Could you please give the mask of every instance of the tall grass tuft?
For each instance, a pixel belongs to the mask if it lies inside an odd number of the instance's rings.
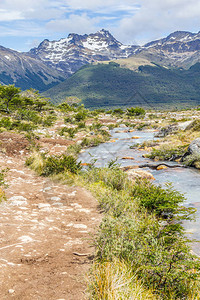
[[[113,260],[115,261],[110,262],[106,262],[98,263],[94,264],[91,274],[89,284],[89,288],[91,292],[90,300],[120,300],[124,299],[139,300],[156,300],[161,299],[151,291],[146,289],[133,273],[130,267],[128,267],[126,263],[117,259]]]

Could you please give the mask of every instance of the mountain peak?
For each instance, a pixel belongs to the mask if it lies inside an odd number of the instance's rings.
[[[46,40],[41,43],[38,47],[30,50],[30,53],[44,62],[49,66],[55,67],[64,72],[65,76],[69,76],[77,70],[83,65],[89,63],[97,61],[102,61],[115,59],[122,58],[126,58],[134,53],[135,49],[139,46],[125,46],[114,38],[108,30],[102,29],[94,33],[81,35],[74,33],[70,33],[67,38],[64,38],[57,41],[50,41]]]
[[[108,30],[102,29],[97,32],[98,33],[99,33],[107,37],[108,37],[112,36],[110,32]]]

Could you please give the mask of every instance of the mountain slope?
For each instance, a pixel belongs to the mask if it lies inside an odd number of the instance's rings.
[[[136,57],[144,58],[160,64],[162,65],[174,67],[182,67],[187,69],[196,63],[200,61],[200,32],[196,33],[193,33],[185,31],[177,31],[164,38],[145,44],[143,47],[139,48],[136,54]]]
[[[194,33],[183,31],[177,31],[164,38],[148,43],[143,46],[126,46],[118,41],[107,31],[103,29],[97,32],[87,35],[69,34],[69,36],[58,41],[53,41],[45,40],[36,48],[32,49],[26,53],[22,53],[0,46],[0,83],[5,84],[15,84],[23,89],[34,88],[43,91],[59,83],[74,73],[86,64],[95,63],[106,61],[117,60],[121,66],[136,71],[142,65],[150,65],[157,64],[171,68],[180,68],[189,69],[191,66],[200,61],[200,33]]]
[[[53,102],[60,102],[68,96],[76,96],[82,99],[86,107],[117,106],[138,106],[153,107],[173,105],[173,106],[180,105],[184,106],[191,105],[197,105],[200,101],[200,64],[196,65],[189,70],[172,70],[158,66],[140,66],[138,72],[123,68],[120,68],[118,64],[114,63],[108,64],[90,65],[83,67],[72,76],[58,85],[45,92],[43,96],[51,97]]]
[[[19,87],[23,89],[33,88],[38,90],[43,91],[55,85],[64,80],[64,76],[57,71],[52,69],[47,66],[41,61],[29,56],[24,53],[20,53],[16,51],[0,46],[0,80],[1,84],[14,84]]]

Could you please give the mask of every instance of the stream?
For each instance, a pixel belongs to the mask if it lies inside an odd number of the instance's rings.
[[[151,131],[144,131],[122,132],[129,128],[116,128],[110,131],[112,137],[110,141],[96,147],[90,148],[81,153],[79,157],[79,161],[90,163],[90,162],[95,161],[95,167],[102,167],[106,166],[108,162],[117,159],[116,163],[118,163],[122,166],[136,166],[148,163],[153,163],[153,161],[141,156],[147,152],[134,149],[129,149],[131,145],[144,143],[142,142],[155,139],[154,136],[155,132]],[[200,241],[200,171],[192,168],[174,167],[176,168],[169,168],[161,170],[153,170],[145,167],[144,170],[150,171],[153,175],[155,179],[154,183],[163,185],[168,182],[172,183],[174,188],[184,194],[186,200],[184,203],[185,206],[195,207],[197,209],[196,216],[196,221],[189,222],[189,221],[184,222],[184,227],[185,227],[187,236],[193,239]],[[194,242],[192,246],[193,251],[200,256],[200,245],[198,242]],[[177,165],[177,162],[164,161],[169,165]],[[121,159],[124,157],[133,157],[135,160],[127,159]]]

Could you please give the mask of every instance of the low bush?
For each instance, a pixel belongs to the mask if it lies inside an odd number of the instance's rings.
[[[42,122],[43,126],[45,126],[49,127],[53,125],[56,120],[56,116],[54,115],[49,115],[45,117]]]
[[[189,130],[196,131],[200,131],[200,120],[194,120],[193,122],[186,127],[185,131]]]
[[[52,175],[66,172],[70,172],[74,174],[77,174],[81,169],[81,162],[77,162],[73,155],[67,155],[63,154],[59,156],[48,156],[43,153],[37,152],[39,151],[34,151],[32,155],[26,160],[26,165],[29,166],[39,174],[39,175],[48,176]]]
[[[158,148],[153,148],[150,154],[146,155],[147,157],[151,159],[166,160],[174,160],[182,157],[185,153],[188,147],[188,145],[184,145],[173,147],[175,146],[169,145],[163,145]]]
[[[191,254],[188,240],[184,234],[184,229],[182,223],[185,219],[192,219],[194,213],[193,209],[187,208],[182,205],[184,199],[183,195],[176,191],[169,185],[164,188],[160,186],[156,186],[147,181],[138,181],[133,185],[131,181],[127,179],[126,175],[123,176],[118,168],[90,169],[83,176],[84,181],[94,193],[99,200],[101,207],[105,211],[105,216],[102,222],[98,233],[95,239],[95,243],[97,252],[97,262],[101,269],[102,264],[114,264],[115,260],[123,262],[132,273],[134,278],[130,281],[134,285],[135,279],[140,281],[146,288],[154,291],[154,296],[163,299],[198,299],[200,289],[199,285],[200,267],[200,263],[197,257]],[[99,289],[102,289],[100,281],[95,290],[93,285],[98,283],[93,280],[91,292],[95,300],[99,297]],[[113,279],[106,277],[104,283],[110,293],[110,287],[114,285]],[[130,300],[134,294],[133,289],[130,295]],[[121,293],[116,291],[115,297]]]
[[[133,106],[132,108],[128,108],[127,111],[127,115],[132,116],[138,116],[145,115],[145,113],[146,113],[144,109],[140,107],[136,107],[134,108]]]
[[[59,133],[62,137],[64,134],[64,133],[68,133],[69,137],[72,138],[73,138],[78,131],[78,130],[77,126],[76,128],[69,127],[71,128],[65,127],[63,127],[59,132]]]
[[[5,129],[11,130],[12,128],[12,122],[10,117],[3,117],[0,121],[0,127],[7,128]]]
[[[95,147],[109,139],[106,135],[106,137],[104,137],[100,135],[95,137],[89,138],[85,137],[82,141],[81,146],[84,147]]]
[[[87,116],[87,114],[85,110],[81,111],[80,110],[77,114],[76,113],[74,117],[77,122],[79,122],[85,120]]]
[[[80,169],[81,171],[81,163],[79,162],[77,163],[75,158],[73,156],[69,155],[68,156],[63,154],[64,155],[58,156],[50,156],[46,158],[44,166],[42,173],[42,175],[47,176],[54,175],[52,174],[57,174],[68,171],[72,173],[77,174]]]
[[[2,169],[0,172],[0,203],[4,200],[6,200],[5,192],[4,191],[1,187],[5,187],[4,188],[8,187],[7,183],[5,181],[5,174],[7,173],[8,169]]]

